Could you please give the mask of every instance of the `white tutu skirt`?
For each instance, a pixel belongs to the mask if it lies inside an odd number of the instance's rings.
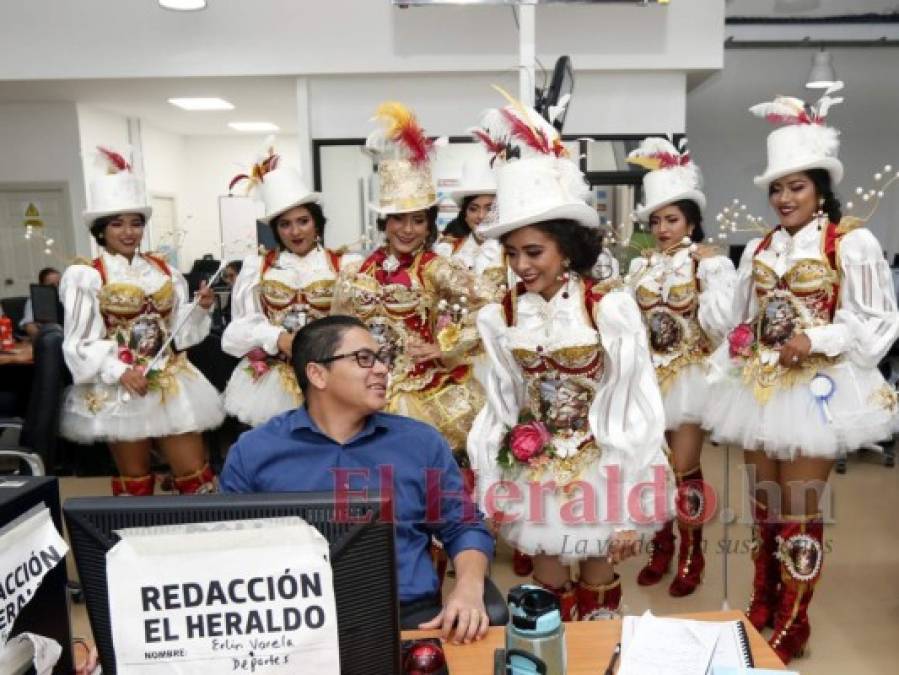
[[[709,388],[704,365],[695,363],[686,366],[678,373],[663,396],[663,404],[665,412],[666,430],[674,430],[685,424],[702,424],[705,415]]]
[[[65,391],[60,427],[60,434],[70,440],[81,443],[129,441],[168,436],[216,428],[223,422],[224,414],[220,394],[194,366],[189,363],[171,377],[175,382],[164,392],[152,389],[145,397],[133,396],[128,401],[123,398],[125,388],[118,385],[92,384],[73,385]]]
[[[256,380],[248,371],[248,359],[244,358],[233,371],[224,393],[224,403],[225,411],[245,424],[254,427],[259,426],[278,414],[297,408],[303,402],[294,375],[290,373],[292,380],[290,390],[283,385],[281,368],[272,368]]]
[[[835,387],[827,406],[832,421],[828,422],[821,404],[812,394],[807,384],[798,384],[790,388],[778,389],[766,404],[760,404],[753,394],[751,387],[742,382],[739,371],[731,371],[710,389],[708,411],[703,425],[711,431],[712,440],[720,444],[728,444],[750,450],[764,450],[769,457],[781,460],[791,460],[798,456],[835,459],[842,454],[859,449],[862,445],[879,442],[890,438],[899,425],[895,404],[895,394],[877,369],[860,367],[849,361],[845,360],[820,371],[833,379]]]
[[[589,508],[590,500],[584,498],[585,490],[577,489],[567,496],[562,490],[543,489],[541,497],[533,500],[529,484],[524,481],[515,481],[522,499],[513,501],[498,499],[495,505],[508,516],[517,514],[517,521],[500,526],[500,535],[514,548],[529,555],[544,554],[560,557],[563,565],[593,557],[607,556],[609,543],[617,531],[633,530],[644,538],[648,538],[673,516],[674,484],[666,458],[660,448],[656,461],[665,471],[664,487],[660,489],[646,489],[639,493],[639,510],[631,511],[628,496],[640,480],[624,482],[610,490],[607,480],[606,462],[597,462],[583,470],[580,479],[592,486],[594,507]],[[640,479],[650,483],[653,479],[652,468],[641,473]],[[497,490],[498,497],[503,493]]]

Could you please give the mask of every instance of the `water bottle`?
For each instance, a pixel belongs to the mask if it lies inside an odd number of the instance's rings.
[[[544,673],[548,675],[565,675],[567,669],[565,637],[558,599],[554,594],[538,586],[523,583],[511,589],[507,597],[511,617],[506,629],[506,645],[507,672],[513,675],[523,675],[533,673]]]

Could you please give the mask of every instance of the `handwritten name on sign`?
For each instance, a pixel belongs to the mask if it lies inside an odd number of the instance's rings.
[[[126,530],[119,533],[122,539],[106,556],[112,631],[118,670],[143,674],[182,672],[196,674],[231,672],[294,673],[301,671],[325,675],[339,672],[336,607],[327,541],[312,527],[296,517],[254,521]]]
[[[53,524],[49,510],[42,505],[32,509],[0,530],[0,645],[5,644],[12,630],[14,622],[25,605],[31,600],[47,573],[62,561],[68,550],[67,546]]]

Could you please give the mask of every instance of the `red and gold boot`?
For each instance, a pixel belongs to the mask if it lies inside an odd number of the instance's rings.
[[[148,474],[140,477],[132,477],[116,476],[112,478],[112,492],[113,496],[153,496],[155,485],[155,476],[152,474]]]
[[[613,580],[607,584],[601,585],[595,585],[589,584],[582,580],[576,586],[577,607],[581,621],[587,621],[613,618],[617,617],[621,602],[622,593],[619,575],[615,574]]]
[[[655,533],[649,547],[649,559],[647,563],[640,571],[637,578],[637,583],[642,586],[656,585],[669,570],[674,551],[673,521],[667,521],[661,529]]]
[[[194,473],[174,478],[174,483],[175,489],[180,495],[203,494],[213,493],[218,491],[215,475],[208,463]]]
[[[751,597],[745,614],[756,630],[761,631],[766,627],[773,627],[780,583],[780,565],[776,555],[778,525],[770,520],[767,507],[752,498],[754,514],[752,556],[755,570]]]
[[[545,583],[533,576],[534,583],[556,595],[559,602],[562,621],[567,622],[579,621],[578,602],[575,585],[569,580],[561,587],[555,587]]]
[[[705,519],[705,487],[701,467],[697,467],[691,471],[677,475],[677,494],[676,505],[678,520],[678,531],[680,538],[676,575],[669,587],[669,594],[674,597],[682,597],[693,593],[701,582],[705,562],[703,548],[702,526]]]
[[[515,549],[513,557],[513,572],[518,576],[530,576],[533,572],[533,560],[530,556]]]
[[[814,588],[819,578],[824,555],[823,540],[823,524],[819,513],[815,516],[786,516],[777,538],[782,584],[773,632],[768,643],[786,665],[794,658],[802,656],[810,635],[810,627],[807,610],[813,595]]]

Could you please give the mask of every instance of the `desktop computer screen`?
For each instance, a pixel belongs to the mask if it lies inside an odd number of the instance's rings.
[[[380,521],[380,514],[391,512],[380,499],[350,502],[348,519],[345,513],[336,514],[338,508],[331,493],[273,493],[269,494],[218,494],[212,495],[69,499],[62,507],[83,588],[91,625],[104,674],[111,675],[117,672],[112,640],[106,574],[106,554],[119,540],[113,531],[125,528],[191,523],[298,516],[317,529],[329,541],[336,601],[341,669],[343,674],[400,673],[400,641],[393,523]],[[369,519],[365,524],[352,523],[362,517]]]

